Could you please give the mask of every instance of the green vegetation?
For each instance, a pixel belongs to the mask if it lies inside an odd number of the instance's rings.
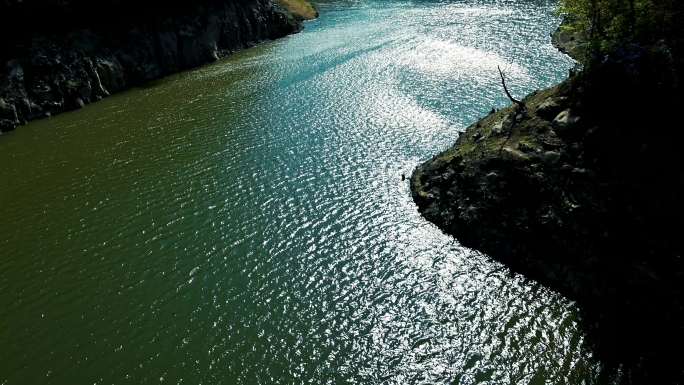
[[[594,53],[610,51],[626,43],[635,43],[650,44],[662,39],[679,39],[682,5],[680,0],[561,0],[560,13],[567,17],[570,22],[563,25],[566,30],[586,35]]]
[[[318,17],[318,13],[314,6],[306,0],[278,0],[278,2],[282,7],[286,9],[296,17],[305,20],[309,20],[314,19]]]

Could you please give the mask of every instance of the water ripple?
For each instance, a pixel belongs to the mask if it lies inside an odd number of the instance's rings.
[[[322,17],[300,34],[236,54],[228,60],[107,99],[82,110],[31,124],[0,140],[0,217],[0,347],[0,385],[41,383],[368,384],[597,384],[601,367],[584,348],[574,304],[475,251],[463,247],[418,216],[405,180],[418,163],[451,144],[464,127],[492,107],[506,104],[497,79],[496,65],[506,68],[511,88],[519,95],[558,82],[572,63],[550,46],[548,36],[557,23],[552,4],[543,1],[379,2],[321,2]]]

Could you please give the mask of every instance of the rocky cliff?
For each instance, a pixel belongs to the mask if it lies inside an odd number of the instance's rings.
[[[302,19],[270,0],[205,0],[193,2],[146,0],[107,0],[96,2],[77,0],[23,0],[4,0],[0,5],[0,33],[3,37],[0,47],[0,132],[9,131],[30,120],[52,115],[67,110],[76,109],[114,93],[166,75],[214,61],[220,57],[262,41],[281,37],[300,30]]]
[[[602,360],[622,368],[619,381],[631,384],[684,383],[684,369],[677,351],[684,341],[684,244],[680,233],[684,226],[684,182],[681,122],[676,113],[682,101],[680,77],[671,49],[662,43],[648,47],[626,47],[552,88],[532,93],[521,104],[495,111],[467,128],[453,147],[416,168],[411,179],[413,197],[423,215],[464,244],[483,251],[513,268],[577,300],[582,310],[584,327]]]

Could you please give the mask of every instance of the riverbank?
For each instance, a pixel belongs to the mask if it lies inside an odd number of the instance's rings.
[[[2,43],[0,78],[0,133],[12,130],[29,121],[80,108],[114,93],[178,72],[200,66],[263,41],[276,39],[301,30],[303,20],[317,17],[315,10],[308,2],[284,0],[276,3],[270,0],[225,2],[209,0],[190,4],[179,2],[160,4],[150,1],[143,5],[132,2],[102,3],[96,7],[76,0],[62,3],[6,2],[1,7],[3,36],[12,36]],[[123,21],[112,24],[98,21],[97,14],[108,7],[113,15],[119,15]],[[25,22],[38,26],[28,34],[17,34]]]
[[[682,227],[682,182],[680,133],[671,129],[677,123],[671,112],[680,100],[676,72],[666,47],[633,47],[573,76],[555,87],[533,93],[523,99],[524,107],[516,105],[495,111],[468,127],[451,148],[416,168],[411,179],[412,194],[420,212],[444,231],[458,238],[462,244],[485,252],[516,270],[577,300],[583,311],[583,323],[599,356],[608,363],[622,368],[620,382],[638,384],[680,382],[684,376],[677,356],[671,353],[684,341],[682,327],[684,321],[682,243],[679,232]],[[554,42],[574,41],[556,36]]]

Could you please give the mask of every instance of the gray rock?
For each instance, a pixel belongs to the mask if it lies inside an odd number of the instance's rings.
[[[503,147],[502,152],[505,158],[516,161],[526,161],[530,159],[530,157],[524,153],[516,149],[506,146],[507,147]]]
[[[478,132],[474,134],[473,133],[472,138],[474,142],[478,142],[482,140],[483,137],[481,133],[479,132]]]
[[[593,176],[593,173],[590,171],[584,168],[574,168],[570,171],[574,174],[577,175],[585,176],[583,175],[592,176]]]
[[[490,183],[500,178],[500,174],[494,171],[491,171],[485,175],[486,180]]]
[[[557,116],[563,109],[562,105],[563,99],[561,98],[549,98],[542,102],[539,106],[536,111],[537,115],[547,120],[550,120]]]
[[[500,135],[510,130],[512,123],[512,122],[509,116],[506,116],[506,117],[499,121],[493,125],[491,130],[492,134],[496,135]]]
[[[115,57],[108,58],[110,59],[100,58],[96,59],[94,68],[98,75],[102,88],[108,93],[118,92],[126,87],[126,83],[124,77],[124,71],[122,65]]]
[[[16,109],[14,105],[8,103],[4,100],[0,98],[0,132],[5,132],[14,130],[20,123],[18,118]]]
[[[580,121],[580,117],[574,114],[570,109],[566,109],[558,114],[554,119],[553,122],[554,127],[560,128],[562,130],[569,128],[576,125]]]
[[[541,158],[544,163],[549,165],[553,165],[557,164],[560,160],[561,155],[559,152],[555,151],[547,151],[542,154]]]
[[[4,99],[0,98],[0,118],[7,119],[14,121],[18,121],[17,116],[16,107],[12,104],[8,104]]]
[[[452,179],[455,176],[456,172],[451,168],[447,168],[445,172],[442,173],[442,180],[444,181],[448,181]]]

